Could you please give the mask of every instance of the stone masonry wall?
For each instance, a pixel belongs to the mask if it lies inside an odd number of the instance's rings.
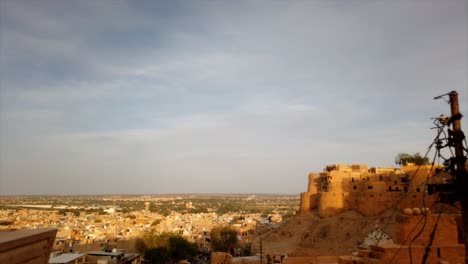
[[[429,174],[433,173],[430,166],[421,166],[418,170],[418,166],[408,166],[401,169],[389,168],[369,168],[364,165],[328,165],[321,174],[313,173],[309,174],[308,192],[302,193],[300,211],[302,214],[307,213],[317,208],[319,215],[324,217],[335,215],[347,210],[355,210],[367,216],[375,216],[391,208],[394,208],[398,203],[401,208],[422,208],[422,196],[426,180]],[[432,204],[434,197],[425,197],[427,202],[426,207]]]

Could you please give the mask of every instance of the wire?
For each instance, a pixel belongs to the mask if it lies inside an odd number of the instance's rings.
[[[455,204],[446,203],[446,205],[450,206],[458,210],[459,212],[457,213],[461,213],[461,211],[462,209],[454,205]]]
[[[425,264],[429,255],[432,245],[433,242],[435,237],[435,233],[437,229],[439,222],[441,214],[441,212],[440,210],[436,221],[436,222],[432,231],[430,235],[430,240],[428,244],[425,249],[425,252],[423,257],[422,264]]]
[[[409,193],[401,193],[401,194],[393,210],[391,215],[385,224],[381,229],[384,230],[387,228],[394,217],[403,199],[406,198]],[[428,149],[425,154],[423,158],[423,160],[427,157],[430,151],[439,138],[441,131],[439,130],[437,135],[434,139],[432,143],[428,146]],[[410,186],[416,176],[422,165],[418,165],[418,166],[416,170],[408,183],[408,186]],[[383,237],[383,232],[382,232],[377,240],[374,246],[378,246]],[[370,259],[371,258],[368,258],[366,263],[369,263]]]
[[[463,146],[463,147],[465,151],[466,153],[467,151],[467,153],[465,157],[466,158],[468,158],[468,142],[467,141],[465,136],[464,140],[465,146]]]
[[[421,228],[415,237],[410,241],[408,249],[409,250],[410,264],[414,263],[413,262],[412,255],[412,249],[411,247],[413,242],[421,235],[425,228],[427,223],[427,214],[424,214],[424,220],[423,224]],[[435,161],[437,156],[441,156],[440,152],[441,148],[436,148],[436,151],[433,159],[431,168],[427,176],[426,175],[425,188],[425,190],[428,184],[429,177],[433,169]],[[446,136],[444,129],[443,131],[444,126],[438,126],[437,127],[439,130],[438,136],[439,135],[441,134],[441,132]],[[425,198],[426,192],[424,192],[423,195],[422,200],[423,208],[426,208],[425,203]],[[449,148],[452,154],[453,156],[453,153],[450,148]]]
[[[422,201],[424,210],[426,211],[423,216],[409,233],[407,238],[397,251],[390,261],[390,264],[394,259],[399,251],[406,242],[409,237],[414,231],[421,221],[421,220],[425,220],[422,227],[414,238],[410,241],[409,246],[410,263],[412,264],[412,256],[411,245],[423,232],[427,223],[427,216],[428,214],[426,210],[425,199],[428,183],[428,181],[434,167],[437,157],[444,159],[444,166],[448,169],[447,162],[448,160],[441,154],[441,150],[447,147],[453,157],[452,143],[450,145],[450,139],[445,131],[447,123],[442,121],[440,118],[433,120],[437,130],[437,134],[433,141],[429,146],[427,151],[423,158],[425,160],[435,143],[437,146],[429,173],[426,177]],[[436,223],[430,235],[430,240],[428,245],[427,245],[425,254],[423,258],[423,264],[425,263],[428,257],[439,221],[441,213],[440,209]],[[382,229],[385,230],[393,219],[396,212],[404,198],[408,195],[408,193],[404,194],[402,194],[397,202],[389,219]],[[421,166],[420,164],[408,183],[408,187],[412,184]],[[464,142],[467,147],[463,147],[467,153],[465,157],[468,157],[468,145],[465,137]],[[375,244],[376,247],[383,237],[383,233],[381,233]],[[434,99],[441,98],[444,96],[439,96]],[[369,263],[370,259],[369,257],[366,262]],[[445,145],[441,144],[446,141]],[[452,206],[458,209],[460,209],[453,205]],[[443,138],[441,138],[441,134],[443,134]]]
[[[453,146],[449,143],[449,139],[446,134],[444,130],[445,125],[443,124],[440,125],[436,123],[437,119],[434,123],[438,131],[435,141],[437,141],[437,145],[436,152],[433,159],[431,168],[426,178],[425,185],[425,189],[427,188],[429,177],[431,173],[435,163],[437,157],[444,159],[444,161],[448,161],[441,153],[441,149],[448,147],[449,151],[452,156],[454,155],[452,148]],[[412,253],[411,246],[414,241],[421,235],[425,228],[427,223],[427,212],[418,222],[415,226],[411,231],[410,234],[412,233],[422,220],[424,220],[423,224],[421,228],[415,237],[410,241],[408,249],[409,249],[410,263],[413,264],[412,257]],[[434,239],[436,230],[437,229],[441,213],[442,213],[440,209],[436,223],[430,235],[430,239],[429,243],[426,248],[425,253],[423,257],[423,264],[427,261],[432,243]],[[399,251],[406,242],[408,240],[405,240],[404,244],[400,246],[400,247],[391,259],[390,264],[394,259]],[[425,198],[426,192],[424,192],[422,202],[423,204],[423,208],[425,208]],[[443,147],[441,142],[447,142]],[[450,205],[459,210],[461,210],[454,205]],[[440,135],[443,133],[444,138],[440,138]],[[466,137],[463,142],[466,144]]]
[[[434,121],[435,126],[438,130],[437,134],[433,141],[429,146],[423,158],[423,160],[427,158],[428,155],[433,146],[439,142],[441,133],[445,131],[443,130],[446,125],[445,124],[441,124],[435,123],[438,121]],[[402,195],[396,204],[389,219],[385,225],[382,229],[382,230],[386,229],[392,220],[396,212],[400,205],[403,200],[410,193],[405,193],[407,194]],[[428,178],[431,172],[435,162],[435,158],[437,157],[437,153],[439,152],[439,148],[437,148],[431,168],[426,179],[426,188],[428,179]],[[409,187],[411,185],[419,170],[421,166],[422,165],[419,165],[410,180],[408,184]],[[383,236],[383,234],[381,234],[378,239],[374,246],[378,245]],[[427,212],[424,217],[425,221],[427,220]],[[423,205],[424,203],[424,198],[425,192],[424,190],[423,197]],[[369,263],[370,259],[369,257],[366,263]],[[427,189],[425,188],[424,188],[425,191]],[[412,262],[411,258],[410,259]]]
[[[412,264],[412,253],[411,246],[414,241],[421,235],[424,230],[427,223],[427,213],[425,213],[424,216],[424,220],[423,225],[420,230],[414,238],[410,241],[408,249],[409,250],[410,264]],[[427,174],[424,186],[426,187],[428,183],[429,177],[431,174],[434,167],[435,160],[437,156],[439,150],[436,150],[436,152],[433,159],[431,167],[428,174]],[[422,203],[424,210],[426,210],[425,201],[425,199],[426,191],[423,192]]]
[[[443,138],[439,140],[443,140],[448,141],[448,137],[445,131],[443,129],[442,131],[444,135],[444,138]],[[449,147],[449,150],[452,156],[455,156],[453,151],[451,150],[453,149]],[[441,129],[440,127],[439,129]]]
[[[393,263],[393,261],[398,254],[401,249],[406,243],[410,238],[412,233],[415,231],[419,224],[425,217],[423,214],[418,221],[414,226],[410,232],[409,232],[407,236],[403,242],[394,254],[390,260],[389,264]],[[435,201],[429,208],[430,209],[432,209],[438,202],[439,201]],[[426,211],[426,214],[428,214],[428,211]]]

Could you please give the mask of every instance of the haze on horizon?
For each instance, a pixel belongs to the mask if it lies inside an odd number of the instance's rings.
[[[25,194],[146,194],[169,193],[279,193],[296,194],[306,189],[308,172],[320,170],[329,163],[363,163],[372,166],[395,166],[394,158],[398,152],[424,153],[435,135],[430,118],[449,113],[449,106],[442,101],[433,101],[433,97],[454,90],[459,91],[464,130],[468,132],[468,51],[468,2],[464,0],[390,1],[158,1],[30,1],[0,0],[0,195]]]

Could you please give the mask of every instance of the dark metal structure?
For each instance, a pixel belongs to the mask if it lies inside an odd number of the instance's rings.
[[[438,193],[442,202],[453,204],[459,202],[461,206],[463,229],[463,239],[465,246],[465,263],[468,263],[468,174],[466,166],[468,151],[464,143],[466,144],[465,136],[461,128],[461,123],[462,115],[459,109],[458,93],[454,90],[449,93],[435,97],[434,99],[440,99],[448,96],[451,110],[451,117],[446,117],[442,116],[436,119],[435,123],[437,123],[439,130],[435,143],[439,156],[441,149],[448,148],[452,156],[444,161],[444,169],[438,171],[441,174],[448,174],[452,177],[443,181],[433,182],[427,185],[427,190],[430,195]],[[446,137],[440,138],[441,132]],[[433,177],[438,177],[437,174]]]

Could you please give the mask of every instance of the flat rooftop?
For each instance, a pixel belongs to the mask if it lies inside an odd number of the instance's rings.
[[[50,259],[48,263],[51,264],[63,264],[71,262],[81,258],[85,256],[85,254],[75,253],[65,253],[60,255],[59,255]]]

